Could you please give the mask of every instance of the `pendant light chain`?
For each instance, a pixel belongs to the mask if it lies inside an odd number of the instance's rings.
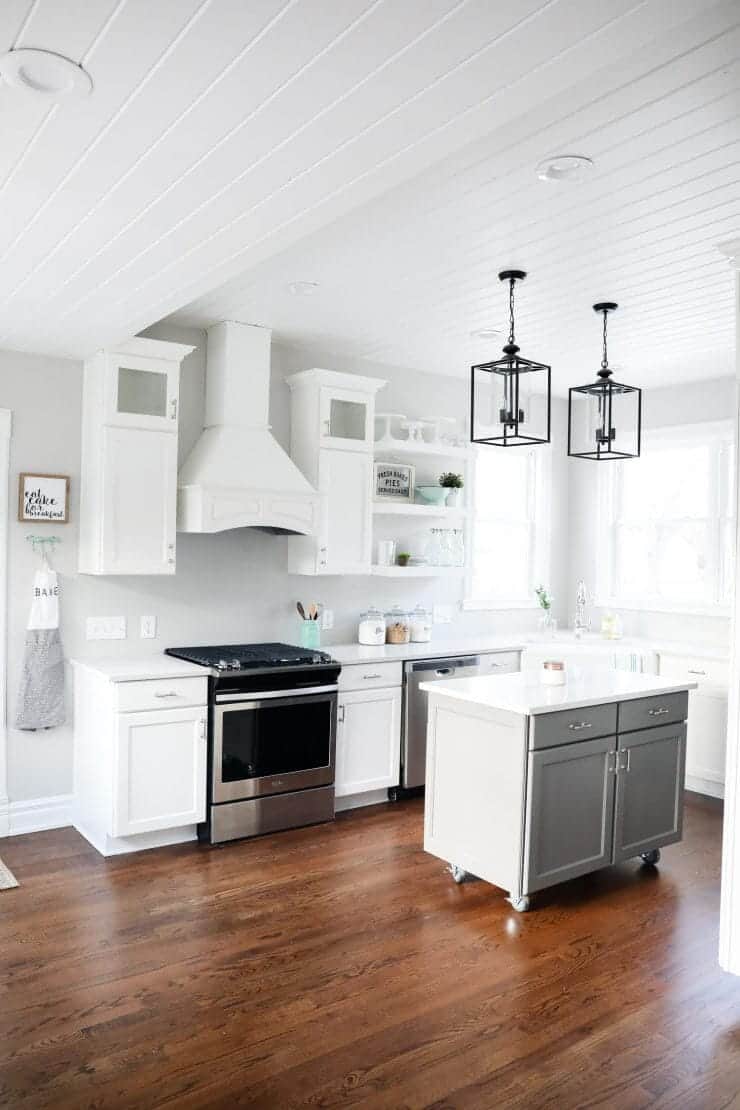
[[[603,353],[601,366],[602,370],[608,370],[607,344],[607,328],[608,312],[605,308],[603,311]]]
[[[510,329],[509,334],[509,343],[514,345],[515,341],[514,305],[514,292],[516,279],[512,276],[509,280],[510,287],[509,300]]]

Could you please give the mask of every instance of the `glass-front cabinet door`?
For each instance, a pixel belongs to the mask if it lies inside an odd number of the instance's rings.
[[[174,431],[177,427],[179,380],[179,364],[168,360],[115,353],[108,355],[106,399],[106,422],[114,425]]]
[[[320,442],[322,446],[341,447],[345,449],[367,450],[372,444],[373,439],[372,414],[373,400],[367,395],[355,391],[322,387],[320,391]]]

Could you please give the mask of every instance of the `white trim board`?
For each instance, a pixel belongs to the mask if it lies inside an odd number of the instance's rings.
[[[69,794],[15,802],[11,802],[8,807],[8,819],[9,831],[7,835],[20,835],[40,831],[67,827],[72,824],[72,808],[73,796]]]
[[[8,547],[10,492],[9,488],[10,472],[10,441],[12,429],[12,415],[9,409],[0,409],[0,837],[9,835],[11,827],[7,780],[7,618],[8,596]]]
[[[740,563],[736,556],[736,582],[734,612],[730,642],[731,646],[727,752],[725,784],[724,832],[723,839],[719,961],[722,968],[740,976],[740,697],[738,691],[740,684],[740,589],[737,579]],[[736,375],[740,382],[740,240],[733,244],[727,244],[722,249],[730,258],[735,271]],[[740,502],[736,480],[736,554],[740,548],[737,507]],[[736,430],[740,432],[740,408],[735,412]],[[735,456],[740,474],[740,451]]]

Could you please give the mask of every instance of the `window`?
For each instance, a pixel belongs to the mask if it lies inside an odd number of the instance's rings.
[[[475,449],[473,471],[471,546],[468,575],[466,608],[510,608],[536,605],[534,590],[541,580],[547,583],[549,558],[549,493],[551,449],[543,446],[502,448],[484,446]]]
[[[601,509],[599,565],[603,575],[600,605],[690,611],[694,610],[720,612],[728,608],[731,600],[734,536],[734,442],[732,425],[723,423],[666,429],[645,433],[641,460],[604,465],[599,477],[599,500]]]

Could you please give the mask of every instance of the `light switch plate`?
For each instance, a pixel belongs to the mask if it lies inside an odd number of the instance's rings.
[[[438,604],[433,605],[433,624],[451,624],[453,621],[453,609],[452,605]]]
[[[140,638],[155,638],[157,634],[157,619],[155,615],[144,615],[140,617]]]
[[[125,639],[127,635],[126,619],[123,615],[113,617],[88,617],[86,623],[86,639],[91,640]]]

